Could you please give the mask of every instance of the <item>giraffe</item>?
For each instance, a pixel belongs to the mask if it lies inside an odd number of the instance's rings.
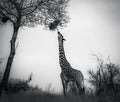
[[[71,82],[75,83],[79,91],[79,94],[81,94],[84,88],[83,83],[84,85],[84,77],[81,71],[77,70],[72,68],[69,62],[67,61],[64,50],[64,44],[63,46],[64,41],[66,41],[66,39],[64,39],[64,38],[60,32],[58,30],[57,34],[58,32],[58,36],[59,50],[59,62],[61,69],[61,74],[60,75],[62,83],[63,89],[64,96],[65,95],[67,95],[67,90],[69,82]]]
[[[68,83],[67,88],[67,94],[70,95],[76,95],[80,92],[79,91],[77,87],[76,83],[71,81],[71,82]]]

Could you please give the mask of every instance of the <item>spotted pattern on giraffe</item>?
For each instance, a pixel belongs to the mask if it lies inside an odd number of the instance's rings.
[[[81,71],[75,69],[71,67],[70,63],[67,61],[64,50],[64,44],[63,44],[65,40],[62,34],[58,31],[58,36],[59,50],[59,61],[61,69],[61,74],[60,75],[63,87],[64,96],[65,95],[69,94],[68,93],[67,91],[68,89],[68,85],[69,87],[73,87],[76,85],[78,90],[79,90],[79,94],[83,93],[82,92],[82,90],[84,86],[84,77]],[[70,86],[69,85],[70,82],[71,84],[71,86]],[[74,86],[72,86],[73,84]]]

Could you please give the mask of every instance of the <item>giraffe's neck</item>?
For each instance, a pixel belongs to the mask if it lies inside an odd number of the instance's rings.
[[[63,42],[60,42],[59,40],[59,62],[62,69],[63,71],[65,68],[69,68],[70,65],[66,58],[64,50]]]

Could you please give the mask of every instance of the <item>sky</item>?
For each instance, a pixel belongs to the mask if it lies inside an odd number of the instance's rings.
[[[68,10],[70,18],[71,18],[70,21],[64,29],[60,29],[60,31],[63,35],[66,40],[64,44],[66,57],[73,68],[81,71],[86,79],[88,79],[88,72],[87,74],[88,69],[95,69],[96,64],[96,60],[94,58],[91,54],[94,53],[98,54],[98,53],[102,54],[103,58],[106,59],[109,55],[110,57],[112,62],[119,65],[120,63],[120,56],[119,52],[120,48],[119,42],[120,44],[120,5],[120,1],[118,0],[70,0]],[[33,74],[33,79],[31,83],[29,84],[35,85],[33,86],[37,85],[45,90],[46,90],[49,84],[51,84],[51,86],[54,90],[54,92],[61,92],[62,88],[61,81],[60,77],[61,69],[59,65],[58,46],[57,32],[49,31],[42,28],[44,27],[39,26],[31,28],[22,27],[19,31],[19,32],[16,43],[20,42],[19,43],[16,49],[16,54],[14,58],[10,75],[10,78],[16,78],[27,79],[30,73],[32,72]],[[10,49],[10,44],[9,42],[11,38],[13,30],[11,25],[7,24],[6,26],[0,26],[0,57],[4,57],[5,58],[3,63],[2,63],[0,67],[3,72],[4,70],[9,53]]]

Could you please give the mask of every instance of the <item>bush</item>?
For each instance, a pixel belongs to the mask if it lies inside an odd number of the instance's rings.
[[[114,96],[120,95],[120,67],[112,63],[111,62],[109,57],[109,60],[106,62],[102,59],[103,58],[96,55],[95,56],[97,60],[98,66],[97,64],[97,69],[96,71],[90,70],[88,72],[90,77],[89,77],[90,79],[89,80],[90,84],[94,87],[95,91],[96,96],[97,95],[101,95]]]
[[[27,80],[15,79],[10,79],[8,82],[7,89],[5,89],[5,92],[8,93],[17,93],[21,91],[26,91],[30,89],[31,88],[29,84],[29,83],[32,79],[32,73]]]

